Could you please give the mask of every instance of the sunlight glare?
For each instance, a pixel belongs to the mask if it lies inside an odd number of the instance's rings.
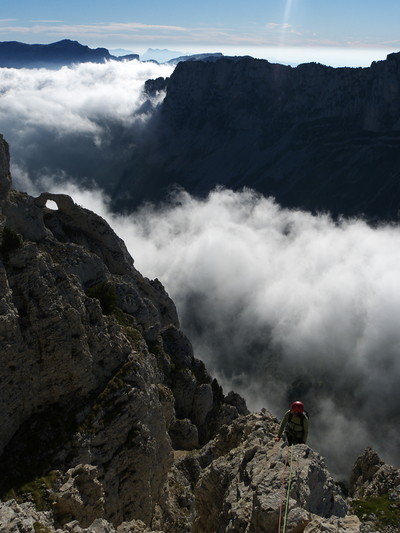
[[[280,45],[281,47],[285,45],[286,36],[289,22],[290,16],[293,0],[286,0],[286,1],[283,20],[280,41]]]

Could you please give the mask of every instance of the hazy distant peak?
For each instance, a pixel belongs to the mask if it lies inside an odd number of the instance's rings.
[[[134,54],[134,52],[130,50],[119,48],[117,49],[115,49],[109,50],[110,54],[111,54],[118,57],[123,56]]]
[[[146,52],[140,55],[140,59],[143,61],[151,60],[155,60],[160,63],[166,62],[177,57],[182,56],[189,55],[184,52],[180,51],[174,51],[166,49],[158,49],[148,48]]]

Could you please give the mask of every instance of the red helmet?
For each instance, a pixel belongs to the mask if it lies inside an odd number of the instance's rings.
[[[300,413],[303,413],[304,411],[304,405],[303,403],[299,401],[296,401],[292,403],[290,409]]]

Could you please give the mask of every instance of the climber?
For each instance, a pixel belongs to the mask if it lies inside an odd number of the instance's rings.
[[[288,441],[288,445],[297,444],[305,444],[308,436],[308,418],[307,413],[304,409],[304,405],[301,401],[296,401],[291,404],[290,409],[285,414],[281,422],[276,441],[279,441],[284,430]]]

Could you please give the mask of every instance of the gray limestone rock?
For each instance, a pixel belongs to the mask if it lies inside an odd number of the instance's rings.
[[[208,383],[200,384],[196,389],[193,399],[193,405],[192,409],[193,415],[193,419],[197,426],[202,426],[206,421],[207,416],[211,411],[213,407],[213,403],[214,399],[211,385]]]
[[[5,533],[268,533],[276,531],[283,497],[282,484],[292,450],[292,478],[288,496],[287,533],[348,532],[354,533],[372,531],[375,522],[361,524],[348,510],[346,501],[327,470],[322,457],[304,444],[290,448],[275,441],[278,420],[266,412],[250,414],[243,399],[233,391],[225,397],[221,387],[194,355],[191,344],[180,329],[176,309],[159,280],[148,281],[135,268],[126,246],[102,218],[76,205],[69,196],[45,194],[36,199],[10,189],[8,146],[0,137],[0,184],[2,216],[0,229],[3,245],[7,234],[11,241],[0,249],[0,469],[0,512],[0,530]],[[351,482],[352,497],[388,494],[395,504],[399,501],[400,472],[385,463],[370,449],[355,464]],[[58,210],[47,209],[46,202],[51,199],[57,203]],[[40,504],[36,493],[33,486],[40,487]]]
[[[43,512],[37,511],[32,503],[26,503],[18,504],[14,499],[7,502],[0,502],[0,529],[2,533],[165,533],[161,531],[156,531],[147,527],[141,520],[134,520],[127,522],[123,522],[117,527],[102,518],[97,518],[85,528],[76,520],[72,520],[68,522],[60,528],[55,525],[49,512]],[[90,513],[90,509],[86,510]]]
[[[357,459],[350,476],[350,493],[352,497],[361,499],[376,496],[388,495],[394,503],[400,504],[400,470],[390,465],[384,463],[376,452],[371,448],[367,448],[361,456]]]
[[[193,533],[202,533],[216,531],[249,531],[260,533],[268,533],[277,529],[279,521],[279,510],[285,495],[281,488],[284,478],[288,482],[289,468],[284,465],[292,462],[292,472],[289,499],[288,517],[289,531],[301,531],[316,515],[323,518],[332,516],[343,517],[347,514],[347,506],[341,492],[328,472],[322,458],[305,445],[294,446],[292,450],[284,444],[275,443],[272,435],[276,429],[276,423],[272,417],[260,414],[253,414],[235,420],[232,424],[222,429],[220,434],[199,453],[209,465],[204,469],[195,488],[196,504],[196,516]],[[293,455],[290,461],[290,455],[293,450]]]
[[[321,532],[330,533],[363,533],[361,532],[368,533],[366,531],[361,529],[361,524],[358,518],[354,515],[350,515],[343,518],[333,518],[327,519],[315,518],[304,528],[304,533],[323,533]]]
[[[194,373],[188,368],[178,368],[174,367],[174,374],[171,388],[174,394],[175,400],[175,409],[178,418],[182,419],[191,417],[194,399],[198,385]]]
[[[46,223],[54,236],[60,240],[72,241],[82,245],[90,251],[97,254],[103,261],[111,273],[118,274],[132,274],[133,260],[129,254],[124,243],[115,233],[104,219],[94,213],[75,204],[70,196],[62,194],[43,193],[34,200],[35,205],[43,211],[43,216],[47,214]],[[49,199],[57,203],[58,211],[46,210],[46,204]]]
[[[2,210],[3,214],[6,218],[6,226],[18,234],[21,234],[25,240],[38,242],[50,235],[50,231],[46,228],[41,211],[35,204],[31,196],[11,190],[8,195],[8,200],[3,203]]]
[[[104,516],[104,512],[105,496],[104,489],[98,479],[99,472],[97,467],[90,465],[77,465],[76,467],[67,471],[64,477],[62,484],[55,495],[55,510],[59,521],[66,523],[77,519],[81,527],[87,527],[100,516]]]
[[[166,353],[170,356],[173,363],[181,367],[189,368],[193,363],[194,356],[193,355],[193,350],[190,341],[184,336],[182,332],[175,327],[171,326],[171,327],[164,329],[161,334],[163,342],[163,346]]]
[[[188,419],[177,419],[172,425],[169,432],[172,441],[172,445],[175,450],[190,450],[195,449],[199,447],[199,437],[197,427]]]
[[[48,531],[52,533],[55,531],[53,523],[48,513],[39,512],[32,503],[28,502],[19,504],[14,500],[10,500],[6,502],[0,502],[0,531],[3,533],[37,533],[40,524],[42,531]]]

